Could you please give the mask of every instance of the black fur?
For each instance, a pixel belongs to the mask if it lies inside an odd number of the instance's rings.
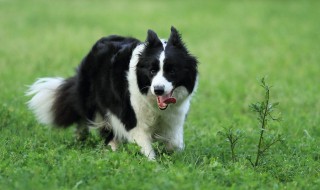
[[[77,71],[76,75],[66,80],[58,89],[53,107],[54,115],[54,123],[58,126],[67,127],[74,123],[82,123],[82,120],[94,120],[95,115],[98,111],[102,116],[106,115],[108,110],[117,116],[124,124],[127,130],[129,130],[135,126],[137,121],[133,110],[131,106],[128,88],[128,83],[126,79],[126,73],[129,68],[129,63],[133,49],[141,42],[136,39],[117,36],[110,36],[101,39],[94,45],[88,55],[84,58]]]
[[[137,74],[138,86],[142,94],[147,94],[148,91],[151,84],[151,80],[153,76],[153,73],[156,73],[159,69],[159,61],[158,59],[160,54],[164,49],[162,43],[156,34],[156,33],[151,30],[148,30],[148,35],[146,41],[147,46],[140,56],[139,63],[138,61],[137,68]]]
[[[173,82],[174,86],[185,86],[189,92],[189,93],[193,92],[195,86],[197,73],[197,60],[194,56],[190,55],[185,45],[181,40],[181,36],[175,28],[171,26],[171,34],[166,46],[165,50],[164,71],[164,75],[168,81]]]

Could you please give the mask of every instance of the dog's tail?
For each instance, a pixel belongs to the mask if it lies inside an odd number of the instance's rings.
[[[65,128],[80,120],[80,116],[76,108],[77,104],[76,87],[76,81],[74,77],[66,79],[60,78],[40,78],[33,84],[29,88],[26,95],[33,96],[30,101],[27,102],[28,106],[34,113],[36,117],[40,123],[52,125]]]

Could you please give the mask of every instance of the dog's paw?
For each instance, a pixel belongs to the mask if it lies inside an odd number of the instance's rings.
[[[177,141],[175,142],[168,142],[166,145],[166,150],[170,152],[179,151],[180,151],[184,150],[185,146],[183,142],[184,141]]]
[[[108,143],[108,147],[109,145],[113,151],[116,151],[118,147],[118,142],[116,140],[112,140]]]

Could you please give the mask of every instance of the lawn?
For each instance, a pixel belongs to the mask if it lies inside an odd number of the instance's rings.
[[[194,1],[190,0],[180,1],[130,1],[76,0],[78,1],[0,0],[0,189],[179,189],[320,189],[320,34],[320,1]],[[169,36],[171,24],[182,33],[183,38],[189,49],[200,60],[199,69],[200,77],[198,90],[192,101],[192,106],[185,125],[185,148],[184,152],[168,155],[161,150],[161,145],[155,144],[159,155],[156,162],[150,162],[140,154],[137,145],[122,145],[116,153],[105,147],[94,131],[86,143],[75,142],[73,127],[64,131],[56,130],[38,123],[25,104],[28,98],[23,95],[28,86],[40,77],[51,76],[69,77],[74,73],[74,69],[96,40],[103,36],[114,34],[133,36],[142,40],[146,38],[147,29],[152,29],[165,39]],[[263,100],[264,94],[259,81],[263,76],[271,86],[270,95],[271,102],[280,102],[278,109],[282,117],[282,122],[270,122],[265,133],[265,140],[271,139],[274,135],[281,134],[283,139],[268,149],[262,157],[258,166],[253,168],[247,158],[255,156],[260,130],[256,115],[251,111],[249,104]],[[235,131],[241,131],[242,135],[235,148],[236,160],[232,161],[230,144],[220,132],[231,127]]]

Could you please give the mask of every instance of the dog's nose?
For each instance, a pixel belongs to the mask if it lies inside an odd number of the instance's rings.
[[[163,95],[164,91],[164,86],[156,85],[158,86],[154,86],[154,91],[155,95],[159,95],[157,96]]]

